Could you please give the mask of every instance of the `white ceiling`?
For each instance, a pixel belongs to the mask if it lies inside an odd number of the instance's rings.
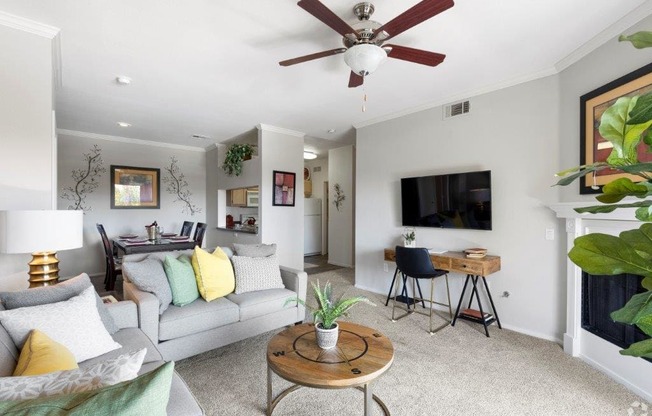
[[[187,0],[183,1],[163,0],[0,0],[1,11],[60,28],[63,85],[56,98],[58,128],[201,147],[211,143],[190,138],[192,134],[208,135],[217,143],[251,130],[255,125],[262,123],[303,132],[311,137],[346,142],[354,138],[354,126],[406,110],[445,102],[514,82],[554,72],[558,63],[625,16],[631,25],[634,11],[649,13],[651,0],[458,0],[453,8],[391,39],[393,43],[447,54],[445,62],[436,69],[390,58],[366,80],[367,112],[361,112],[363,90],[347,88],[349,71],[340,55],[283,68],[277,61],[340,47],[342,37],[296,5],[296,0]],[[384,23],[414,5],[417,1],[376,0],[372,19]],[[349,23],[357,22],[351,10],[356,1],[321,0],[327,6]],[[124,74],[134,80],[128,87],[115,84],[115,76]],[[133,124],[127,129],[115,125],[119,120]],[[315,149],[321,141],[313,139]]]

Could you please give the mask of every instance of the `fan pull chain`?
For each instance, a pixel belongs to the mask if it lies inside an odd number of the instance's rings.
[[[363,113],[366,112],[366,107],[367,99],[366,88],[363,83],[363,94],[362,107],[362,111]]]

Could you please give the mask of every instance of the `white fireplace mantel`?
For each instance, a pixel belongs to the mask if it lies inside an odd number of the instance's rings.
[[[564,351],[569,354],[580,358],[594,367],[610,376],[647,400],[652,402],[652,364],[639,358],[627,357],[619,354],[620,348],[583,329],[581,321],[582,289],[581,291],[582,270],[567,258],[567,302],[566,331],[563,338]],[[618,209],[610,213],[602,214],[579,214],[573,209],[600,204],[596,200],[584,202],[560,203],[548,206],[555,212],[557,217],[565,219],[565,229],[567,234],[566,245],[566,253],[573,247],[575,238],[594,232],[616,235],[623,231],[638,228],[642,223],[635,218],[635,208],[628,208]]]

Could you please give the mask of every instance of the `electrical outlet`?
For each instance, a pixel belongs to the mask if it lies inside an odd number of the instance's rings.
[[[554,228],[546,228],[545,233],[545,239],[551,241],[555,239],[555,232]]]
[[[389,270],[388,271],[388,267],[387,263],[383,263],[383,270],[384,272],[388,272]]]

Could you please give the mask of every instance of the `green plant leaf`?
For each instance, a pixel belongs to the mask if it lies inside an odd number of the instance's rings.
[[[652,120],[642,124],[631,125],[627,125],[628,116],[636,104],[638,97],[621,97],[610,107],[603,113],[599,129],[601,136],[613,144],[613,149],[606,161],[611,165],[618,166],[638,163],[636,147],[641,140],[642,133],[652,124]]]
[[[643,278],[641,283],[642,287],[650,291],[652,291],[652,277],[646,277],[644,278]]]
[[[642,124],[652,120],[652,93],[649,92],[639,97],[635,105],[628,115],[629,117],[627,124],[631,125]]]
[[[585,176],[590,173],[599,171],[605,169],[609,167],[606,163],[602,162],[598,162],[591,165],[585,165],[563,171],[556,174],[557,177],[563,177],[554,185],[566,186],[572,183],[576,179]],[[576,172],[570,175],[568,174],[572,172]]]
[[[648,222],[652,221],[652,206],[647,206],[649,207],[642,207],[636,210],[635,214],[636,218],[640,220],[641,221]]]
[[[611,313],[610,316],[614,321],[629,324],[635,324],[637,315],[646,305],[652,301],[652,292],[647,292],[634,295],[626,304],[625,306]]]
[[[649,188],[644,184],[637,184],[628,178],[621,178],[614,180],[604,186],[602,190],[603,193],[595,198],[602,203],[608,204],[615,203],[620,201],[627,196],[635,196],[639,198],[643,198],[647,196],[649,192]]]
[[[627,244],[637,251],[640,256],[652,259],[652,224],[644,224],[638,229],[630,230],[620,233],[620,238]]]
[[[601,213],[609,213],[619,208],[631,208],[648,207],[652,205],[652,201],[647,200],[643,201],[624,204],[601,205],[576,208],[574,210],[579,213],[594,213],[592,214]]]
[[[652,32],[646,31],[640,31],[628,36],[624,35],[620,35],[618,39],[620,42],[627,41],[631,42],[634,47],[638,49],[646,48],[652,46]]]
[[[652,358],[652,339],[646,339],[648,340],[641,341],[630,345],[629,348],[620,351],[620,354],[628,356],[639,357]]]
[[[644,276],[652,276],[652,262],[638,254],[636,250],[619,237],[600,233],[594,233],[576,238],[574,247],[569,251],[569,258],[586,272],[595,275],[616,275],[624,273],[629,273]]]
[[[629,165],[616,167],[619,169],[627,173],[636,174],[648,172],[652,172],[652,163],[637,163]]]

